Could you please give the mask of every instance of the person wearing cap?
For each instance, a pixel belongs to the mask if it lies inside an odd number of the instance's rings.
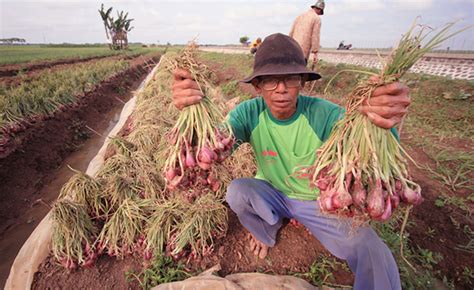
[[[292,26],[290,31],[289,36],[293,37],[299,44],[303,51],[305,58],[308,62],[311,51],[313,54],[313,67],[318,61],[318,53],[320,46],[320,36],[321,22],[320,15],[323,15],[324,13],[325,4],[323,0],[318,0],[315,4],[311,6],[311,9],[304,13],[298,16],[295,20]]]
[[[354,233],[351,223],[320,212],[317,199],[320,192],[309,187],[309,179],[298,179],[293,175],[295,168],[314,164],[316,156],[315,152],[328,138],[336,121],[342,117],[343,111],[341,107],[324,99],[305,96],[299,94],[305,82],[319,79],[321,75],[308,69],[301,48],[295,40],[288,36],[277,33],[266,37],[256,52],[252,74],[242,82],[252,84],[260,96],[241,103],[229,113],[228,119],[238,144],[248,142],[253,146],[258,170],[255,178],[237,178],[229,184],[226,195],[226,201],[238,217],[240,222],[250,233],[250,248],[258,257],[263,258],[267,255],[269,248],[275,245],[277,234],[285,219],[295,219],[302,224],[336,257],[346,260],[355,275],[354,289],[401,289],[398,268],[390,251],[370,226],[362,226]],[[376,88],[370,99],[370,105],[361,106],[361,111],[376,125],[383,128],[390,129],[399,122],[406,112],[406,108],[410,103],[407,87],[397,82]],[[199,102],[203,96],[189,71],[178,69],[173,72],[174,79],[172,87],[173,103],[179,109]]]

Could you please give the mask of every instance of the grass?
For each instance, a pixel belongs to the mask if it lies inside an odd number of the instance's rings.
[[[128,272],[125,273],[126,279],[130,282],[137,281],[142,288],[143,289],[150,289],[160,284],[183,280],[192,276],[192,274],[185,271],[184,265],[181,263],[177,263],[173,262],[172,258],[167,256],[159,255],[154,258],[150,266],[146,268],[140,273]]]
[[[394,256],[398,265],[402,284],[402,289],[433,289],[436,283],[436,279],[432,267],[425,267],[430,266],[435,262],[437,262],[439,257],[433,258],[433,253],[423,252],[418,252],[409,245],[409,235],[407,231],[405,231],[404,238],[400,239],[400,226],[403,212],[398,211],[387,223],[373,223],[373,226],[377,233],[390,249]],[[412,269],[402,258],[400,254],[400,243],[404,243],[404,255],[408,261],[412,264],[416,263],[417,272],[415,273]],[[415,226],[412,222],[408,222],[407,228]]]
[[[0,48],[0,65],[15,64],[42,61],[47,61],[74,58],[84,58],[100,56],[107,56],[123,54],[128,55],[144,54],[163,49],[154,47],[147,48],[136,45],[132,45],[129,50],[123,51],[118,51],[110,50],[106,45],[98,46],[53,46],[31,45],[13,45],[7,46],[2,45]]]
[[[437,153],[433,152],[435,162],[437,167],[433,168],[429,166],[424,166],[425,170],[430,172],[439,180],[454,191],[465,188],[473,192],[474,188],[474,182],[472,179],[474,168],[474,156],[469,153],[450,150],[446,149],[443,149]]]
[[[251,98],[251,95],[242,91],[238,86],[239,82],[238,80],[231,80],[231,81],[221,84],[221,88],[222,92],[226,99],[231,99],[236,97],[240,97],[240,100],[243,101],[247,100]]]
[[[220,64],[219,70],[223,71],[227,70],[231,70],[235,71],[234,78],[236,80],[242,79],[248,75],[252,72],[253,56],[245,54],[226,54],[214,52],[201,52],[198,57],[203,60]]]
[[[335,278],[333,274],[336,270],[341,269],[347,272],[350,271],[348,266],[345,262],[341,262],[336,259],[331,257],[331,258],[321,254],[313,263],[310,267],[309,271],[305,273],[292,273],[296,276],[303,278],[307,280],[314,285],[320,287],[327,286],[332,287],[353,288],[349,285],[341,285],[335,284]]]
[[[240,101],[244,101],[250,99],[252,96],[239,88],[239,81],[249,75],[252,71],[253,56],[244,54],[227,54],[212,52],[200,52],[199,57],[202,61],[218,65],[220,71],[232,71],[233,79],[226,80],[222,81],[219,85],[226,100],[228,100],[236,97],[240,97]]]
[[[474,110],[472,94],[474,93],[474,82],[462,80],[450,80],[445,78],[423,75],[407,75],[407,82],[411,88],[412,105],[409,110],[413,112],[406,117],[405,128],[410,135],[415,136],[407,140],[409,146],[421,148],[435,164],[435,167],[426,165],[425,170],[442,182],[454,192],[464,189],[472,191],[474,187],[474,158],[472,154],[472,148],[474,144]],[[468,96],[472,97],[456,98],[448,96]]]
[[[456,207],[460,209],[465,212],[469,216],[473,215],[472,214],[472,210],[468,203],[471,202],[472,204],[472,198],[474,194],[471,194],[468,198],[464,198],[459,196],[453,195],[449,195],[445,193],[441,193],[435,201],[435,205],[439,207],[443,207],[446,205],[451,205]]]

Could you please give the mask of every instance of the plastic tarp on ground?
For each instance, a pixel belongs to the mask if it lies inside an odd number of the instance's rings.
[[[204,272],[198,276],[189,278],[183,281],[173,282],[159,285],[151,289],[154,290],[252,290],[256,289],[263,290],[315,290],[319,289],[300,278],[289,276],[280,276],[257,273],[241,273],[228,275],[224,278],[213,275],[212,273],[219,271],[221,266],[217,265],[212,268]]]
[[[183,281],[163,284],[153,288],[159,290],[194,289],[227,289],[229,290],[246,289],[318,289],[301,279],[290,276],[278,276],[255,273],[245,273],[228,275],[224,278],[212,275],[216,268],[212,268],[198,276],[192,277]],[[35,272],[38,270],[39,266],[47,257],[50,252],[50,248],[52,231],[51,212],[49,212],[35,229],[28,239],[24,244],[16,257],[5,285],[5,289],[30,289],[32,284]],[[122,111],[118,122],[108,135],[108,137],[112,137],[117,135],[135,108],[136,102],[136,97],[151,79],[161,64],[161,60],[142,83],[134,95],[125,105]],[[110,139],[107,138],[96,156],[92,159],[87,168],[86,173],[91,176],[95,176],[98,171],[104,163],[104,156]]]

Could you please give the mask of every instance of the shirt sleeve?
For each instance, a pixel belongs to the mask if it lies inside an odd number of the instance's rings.
[[[250,141],[250,136],[251,132],[250,131],[245,113],[244,106],[241,104],[235,108],[228,114],[227,119],[233,131],[235,137],[238,144],[244,143]]]
[[[335,125],[339,120],[343,118],[345,111],[343,108],[336,105],[334,105],[329,111],[327,114],[326,122],[324,127],[321,133],[321,140],[324,142],[328,139]]]
[[[311,50],[312,52],[319,51],[320,45],[320,35],[321,21],[319,17],[317,17],[314,22],[311,38],[312,41],[311,46]]]

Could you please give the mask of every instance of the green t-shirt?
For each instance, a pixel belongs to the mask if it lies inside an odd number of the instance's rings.
[[[305,200],[316,200],[319,194],[318,190],[309,187],[309,179],[296,176],[294,172],[297,167],[314,165],[316,156],[315,152],[329,136],[334,124],[343,115],[343,109],[335,104],[320,98],[309,97],[299,95],[297,105],[297,111],[291,118],[282,121],[273,117],[263,98],[255,98],[242,103],[229,113],[229,119],[238,143],[249,142],[252,146],[256,156],[257,168],[256,178],[266,180],[290,198]]]

